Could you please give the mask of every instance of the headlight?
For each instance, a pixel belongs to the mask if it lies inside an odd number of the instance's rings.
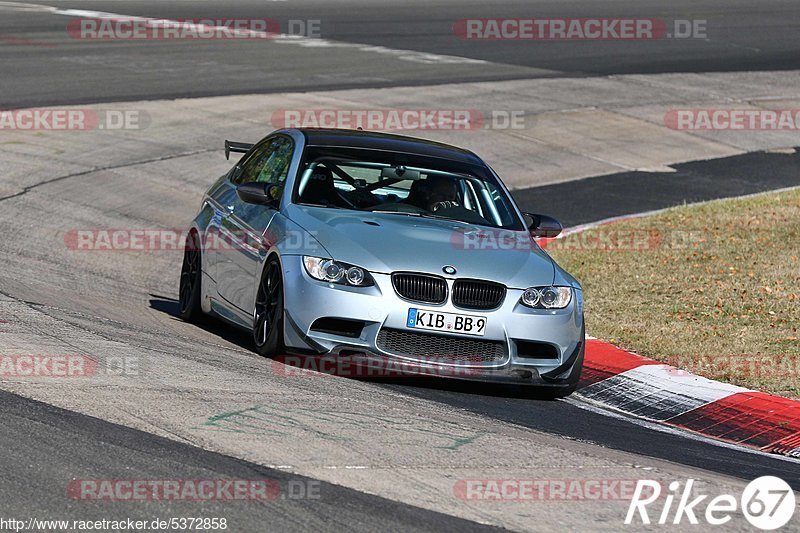
[[[360,267],[346,263],[329,259],[307,256],[303,256],[303,262],[307,272],[311,277],[320,281],[342,284],[352,286],[364,287],[374,285],[374,281],[370,274],[364,269]]]
[[[570,303],[572,296],[572,291],[571,287],[555,286],[549,286],[545,287],[533,287],[529,288],[524,291],[520,300],[522,304],[532,308],[545,309],[563,309]]]
[[[536,307],[540,302],[540,291],[536,288],[529,288],[524,291],[522,296],[521,301],[524,305],[531,307]]]

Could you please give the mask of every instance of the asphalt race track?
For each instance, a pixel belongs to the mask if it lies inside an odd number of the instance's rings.
[[[65,232],[77,228],[185,228],[207,187],[228,165],[221,152],[222,139],[235,136],[240,123],[248,128],[240,140],[250,140],[262,125],[241,120],[241,101],[230,101],[230,116],[208,101],[154,102],[153,121],[188,107],[209,117],[199,124],[180,115],[154,137],[52,136],[0,137],[0,166],[10,177],[0,191],[0,349],[3,353],[88,354],[104,369],[90,379],[0,380],[0,478],[0,518],[104,519],[116,518],[227,517],[231,531],[382,530],[468,531],[498,528],[540,531],[571,529],[618,531],[627,503],[606,501],[501,503],[464,501],[454,488],[460,480],[493,478],[697,480],[716,494],[740,492],[748,480],[764,475],[779,476],[800,491],[800,462],[716,443],[599,410],[576,399],[546,402],[512,391],[428,380],[397,382],[297,377],[251,352],[248,335],[215,322],[199,328],[177,319],[180,252],[83,253],[65,246]],[[569,78],[575,82],[634,74],[784,71],[800,70],[800,11],[793,2],[643,1],[600,2],[498,2],[497,6],[460,0],[410,1],[269,1],[100,1],[0,2],[0,109],[344,89],[378,90],[400,86],[418,87],[413,100],[395,104],[425,107],[431,84],[446,95],[448,85],[514,80]],[[798,186],[798,153],[757,152],[672,164],[670,172],[632,170],[546,184],[520,182],[513,192],[523,208],[550,204],[568,226],[691,202]],[[94,42],[71,39],[65,29],[71,16],[36,6],[180,19],[207,17],[321,20],[325,46],[243,42]],[[708,39],[678,41],[577,43],[469,42],[452,37],[452,23],[461,18],[538,16],[708,18]],[[319,498],[293,498],[287,493],[266,502],[85,501],[71,496],[69,485],[80,479],[223,479],[274,479],[284,492],[291,486],[319,489]],[[137,362],[134,371],[117,373],[108,370],[117,359]],[[748,524],[735,519],[726,528],[746,531]]]
[[[126,470],[133,468],[142,478],[167,479],[270,478],[284,485],[311,481],[290,474],[206,451],[180,443],[49,406],[6,393],[0,393],[5,427],[2,438],[8,462],[25,465],[21,470],[5,470],[6,479],[22,489],[4,495],[4,512],[12,509],[17,516],[33,500],[38,501],[38,516],[63,516],[63,490],[53,490],[52,481],[54,475],[70,475],[77,468],[124,477]],[[253,530],[263,527],[267,515],[270,528],[277,530],[343,528],[356,531],[374,531],[380,527],[413,531],[449,531],[454,527],[468,532],[494,529],[334,485],[321,483],[313,486],[326,496],[318,500],[288,498],[264,504],[249,502],[211,502],[201,512],[211,515],[237,514],[236,526]],[[135,520],[147,520],[160,513],[171,513],[178,517],[198,512],[193,503],[179,502],[168,508],[157,502],[123,510],[111,503],[101,502],[81,512],[81,519],[93,520],[131,518]],[[64,448],[48,445],[54,441],[71,442],[70,446]],[[20,435],[30,442],[30,447],[20,446]],[[38,459],[35,464],[29,464],[32,449]],[[36,424],[31,423],[31,414],[35,414]]]
[[[2,9],[0,35],[7,39],[23,35],[34,42],[26,46],[3,46],[2,63],[15,76],[2,76],[1,108],[88,102],[363,87],[382,87],[521,78],[673,72],[700,72],[797,69],[800,64],[800,13],[792,2],[710,1],[671,1],[668,9],[659,0],[624,0],[609,6],[604,3],[514,0],[487,7],[479,3],[456,0],[412,0],[401,4],[390,0],[290,1],[235,0],[231,2],[96,1],[25,2],[67,9],[84,9],[129,15],[183,19],[208,18],[267,18],[276,20],[282,31],[289,31],[289,20],[319,20],[322,38],[333,42],[383,47],[448,57],[416,57],[367,51],[354,47],[308,47],[272,43],[265,49],[262,43],[195,43],[170,41],[113,43],[75,40],[65,32],[67,18],[30,8]],[[456,20],[474,17],[637,17],[708,20],[707,38],[686,40],[549,42],[537,43],[511,41],[479,42],[453,38],[453,25]]]
[[[575,226],[616,217],[657,210],[679,205],[753,194],[796,186],[798,182],[799,152],[791,154],[757,152],[732,157],[677,164],[672,172],[631,172],[607,175],[514,191],[515,200],[522,206],[553,205],[551,213],[567,226]],[[558,202],[568,194],[571,200],[567,203]]]

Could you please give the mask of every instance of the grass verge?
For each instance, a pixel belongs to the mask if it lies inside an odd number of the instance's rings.
[[[583,284],[585,292],[587,331],[592,335],[635,352],[706,377],[790,397],[800,396],[800,189],[790,191],[675,208],[653,216],[610,224],[549,243],[548,252]]]

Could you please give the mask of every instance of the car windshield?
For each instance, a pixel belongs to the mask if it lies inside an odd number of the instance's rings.
[[[522,231],[523,226],[510,199],[487,167],[438,158],[374,150],[322,147],[307,147],[293,196],[295,203],[329,208],[388,213],[406,216],[440,218],[474,224]]]

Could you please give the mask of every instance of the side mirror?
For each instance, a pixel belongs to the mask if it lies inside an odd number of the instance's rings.
[[[535,237],[554,238],[561,234],[563,227],[559,221],[551,216],[545,215],[526,213],[522,213],[528,223],[528,229],[532,236]]]
[[[270,205],[275,206],[280,198],[280,188],[274,184],[259,182],[249,182],[238,185],[236,191],[239,198],[245,203],[263,205]]]

